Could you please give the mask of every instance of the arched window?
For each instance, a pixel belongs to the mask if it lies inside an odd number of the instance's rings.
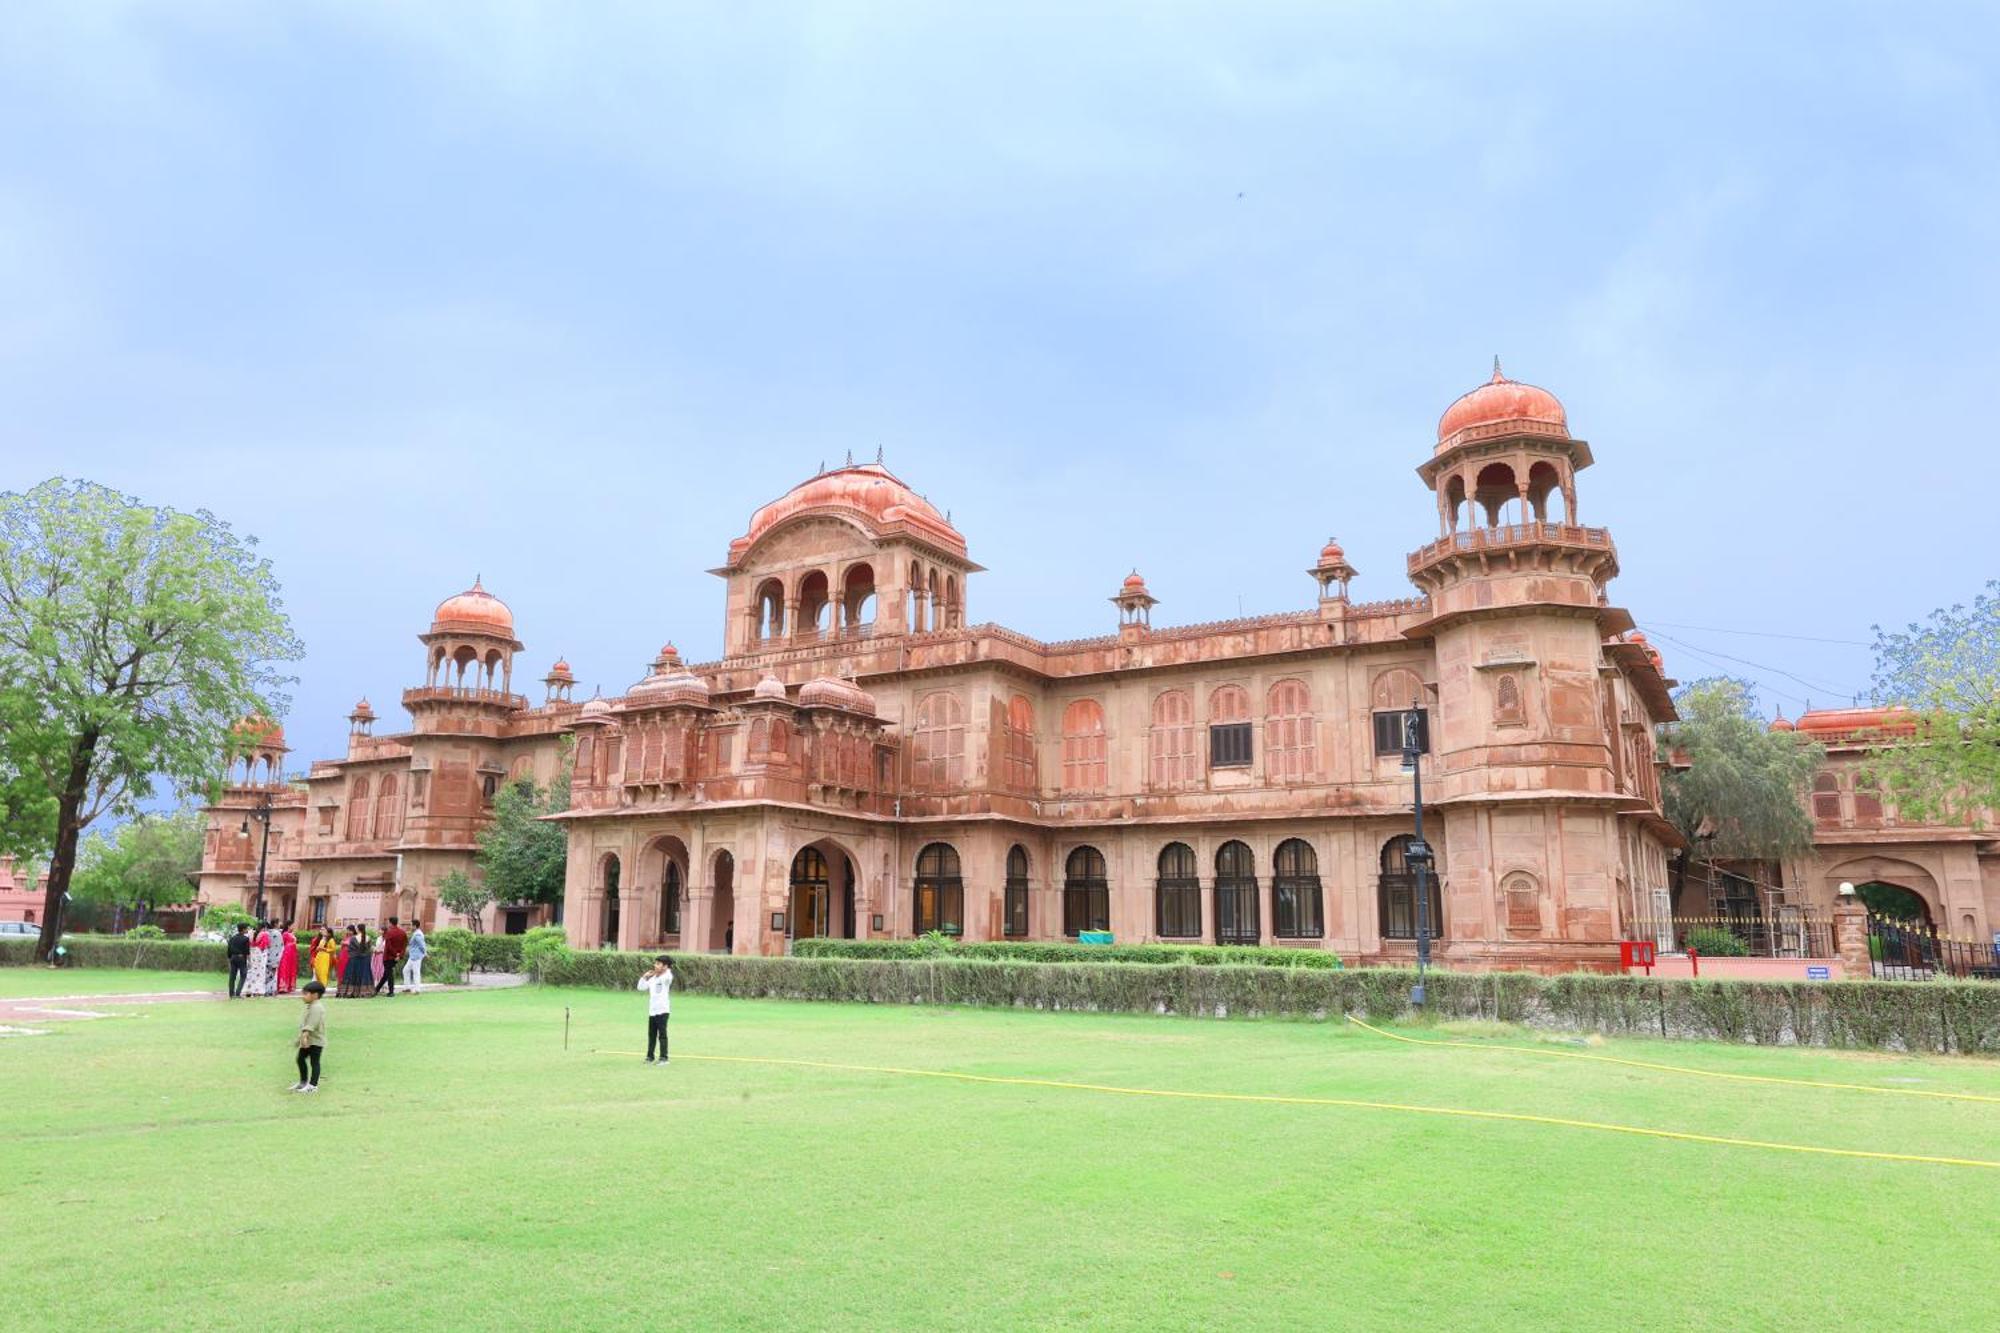
[[[860,563],[851,567],[844,576],[842,602],[842,629],[857,630],[876,621],[877,613],[874,570],[870,564]]]
[[[1157,932],[1163,938],[1198,939],[1202,931],[1200,889],[1196,857],[1192,849],[1184,843],[1174,842],[1163,848],[1158,858],[1157,903]]]
[[[1063,787],[1066,792],[1091,793],[1104,791],[1107,783],[1106,740],[1103,709],[1096,699],[1080,699],[1071,702],[1065,709],[1063,717]]]
[[[1202,773],[1200,758],[1197,748],[1192,699],[1185,690],[1167,690],[1154,699],[1150,736],[1150,785],[1157,790],[1172,790],[1198,784]]]
[[[1428,732],[1428,710],[1423,682],[1416,672],[1401,667],[1384,670],[1375,679],[1371,688],[1375,755],[1379,758],[1400,757],[1404,750],[1407,715],[1414,709],[1418,716],[1418,748],[1420,753],[1429,753]]]
[[[1863,774],[1857,777],[1855,785],[1855,817],[1857,822],[1876,824],[1883,822],[1885,813],[1877,780],[1872,775]]]
[[[1316,852],[1307,841],[1294,838],[1281,842],[1274,854],[1272,888],[1274,935],[1280,939],[1321,938],[1324,934],[1321,882],[1318,873]]]
[[[1003,911],[1003,934],[1009,937],[1020,938],[1029,935],[1029,858],[1024,848],[1017,844],[1011,847],[1007,856]]]
[[[962,934],[963,910],[963,886],[959,853],[949,844],[940,842],[926,845],[917,856],[914,884],[914,932],[920,935],[933,931],[954,935]]]
[[[756,596],[757,639],[780,639],[785,633],[785,592],[782,582],[776,579],[768,579],[760,586]]]
[[[1484,510],[1488,527],[1498,527],[1512,517],[1508,511],[1508,504],[1521,498],[1515,474],[1511,466],[1505,463],[1496,462],[1488,464],[1479,471],[1475,480],[1474,499],[1477,507]]]
[[[1252,763],[1252,748],[1249,697],[1246,691],[1236,685],[1225,685],[1212,692],[1209,699],[1209,768],[1246,767]]]
[[[663,875],[661,932],[663,936],[678,936],[681,932],[681,916],[683,891],[682,872],[679,862],[670,857],[665,862]]]
[[[1416,939],[1418,931],[1416,876],[1407,859],[1407,852],[1413,840],[1410,835],[1398,835],[1383,845],[1380,859],[1381,869],[1378,883],[1381,932],[1384,939]],[[1443,930],[1439,866],[1434,865],[1426,877],[1428,916],[1425,929],[1430,938],[1442,938]]]
[[[1539,887],[1535,877],[1525,872],[1514,872],[1503,879],[1501,886],[1506,928],[1510,937],[1523,937],[1539,935],[1542,929]]]
[[[366,776],[356,778],[350,790],[347,835],[348,841],[365,841],[370,837],[373,809],[370,799],[370,783]]]
[[[1812,804],[1815,819],[1822,823],[1838,823],[1841,815],[1841,798],[1837,779],[1832,773],[1821,773],[1814,779]]]
[[[1317,778],[1316,725],[1311,709],[1309,686],[1298,678],[1277,681],[1268,692],[1266,730],[1266,774],[1272,782],[1308,782]]]
[[[1108,886],[1105,857],[1095,847],[1079,846],[1070,853],[1065,864],[1064,900],[1064,935],[1074,937],[1086,930],[1101,931],[1109,929]]]
[[[955,693],[941,691],[926,696],[919,704],[911,749],[911,773],[913,785],[934,790],[952,790],[963,786],[965,779],[965,729],[963,705]]]
[[[1257,944],[1260,939],[1258,892],[1253,853],[1244,842],[1231,840],[1217,850],[1215,866],[1216,937],[1219,944]]]
[[[1034,792],[1038,783],[1034,710],[1031,701],[1024,695],[1014,694],[1008,702],[1005,718],[1005,782],[1010,789],[1022,792]]]
[[[395,774],[391,773],[383,776],[377,800],[374,821],[374,837],[378,840],[392,840],[400,836],[402,811],[400,799],[399,785]]]
[[[812,570],[800,582],[797,600],[797,624],[794,630],[795,635],[812,635],[830,629],[831,614],[829,585],[825,570]]]

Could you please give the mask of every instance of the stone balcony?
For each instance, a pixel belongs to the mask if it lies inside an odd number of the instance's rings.
[[[1414,551],[1407,558],[1408,574],[1422,586],[1428,586],[1423,574],[1444,573],[1471,560],[1483,568],[1494,564],[1561,568],[1590,573],[1601,583],[1617,572],[1616,548],[1607,529],[1545,522],[1531,522],[1464,529]]]
[[[478,688],[462,687],[429,686],[405,689],[402,694],[402,702],[406,708],[419,704],[471,704],[495,706],[516,710],[524,710],[529,706],[525,696],[504,691]]]

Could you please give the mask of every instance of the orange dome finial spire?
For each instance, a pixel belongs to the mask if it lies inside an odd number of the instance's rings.
[[[1493,373],[1491,382],[1496,383],[1500,383],[1505,381],[1505,377],[1501,366],[1501,361],[1499,355],[1495,354],[1493,361]]]

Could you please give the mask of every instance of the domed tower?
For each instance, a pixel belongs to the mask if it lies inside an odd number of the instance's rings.
[[[527,706],[526,700],[511,692],[511,660],[524,646],[515,638],[512,612],[476,579],[472,587],[439,603],[428,631],[419,636],[426,649],[425,685],[404,691],[403,702],[412,719],[410,787],[403,843],[468,851],[505,776],[500,735],[513,714]]]
[[[1630,617],[1606,604],[1605,589],[1619,567],[1609,532],[1576,524],[1576,476],[1593,461],[1588,443],[1571,436],[1563,406],[1549,391],[1506,378],[1496,361],[1492,379],[1453,402],[1440,420],[1433,456],[1417,470],[1436,497],[1441,538],[1408,556],[1408,575],[1430,598],[1431,616],[1417,631],[1434,642],[1435,665],[1425,794],[1443,807],[1450,858],[1444,907],[1449,939],[1521,941],[1600,941],[1612,938],[1620,863],[1617,811],[1631,806],[1620,794],[1615,755],[1623,742],[1606,680],[1605,639],[1631,627]]]
[[[726,650],[731,656],[832,640],[951,630],[965,625],[965,578],[983,568],[969,560],[965,541],[946,516],[878,462],[824,471],[756,511],[744,535],[731,542],[726,565],[710,571],[728,580]]]
[[[283,786],[283,758],[289,752],[282,726],[268,717],[253,715],[244,718],[231,728],[228,745],[229,787],[275,788]]]

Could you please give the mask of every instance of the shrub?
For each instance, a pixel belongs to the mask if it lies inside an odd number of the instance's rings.
[[[125,931],[123,937],[128,940],[162,940],[168,937],[163,927],[149,923],[143,923],[134,926]]]
[[[522,936],[501,934],[471,934],[471,965],[478,970],[492,972],[519,972],[522,966]]]
[[[255,927],[258,919],[251,913],[233,905],[215,905],[204,909],[199,917],[198,929],[225,935],[233,933],[238,923]]]
[[[1714,926],[1705,926],[1689,929],[1683,942],[1686,948],[1702,956],[1715,957],[1743,957],[1748,955],[1748,948],[1738,936],[1726,929]]]
[[[426,935],[427,951],[424,967],[428,979],[442,984],[462,983],[473,964],[475,933],[465,928],[442,928]]]
[[[520,937],[520,969],[539,978],[550,962],[569,953],[564,928],[559,926],[544,926],[531,929]]]
[[[1063,942],[1003,941],[960,942],[938,933],[907,940],[854,940],[818,938],[797,941],[793,949],[797,957],[884,960],[946,958],[987,959],[1037,963],[1176,963],[1203,966],[1240,964],[1300,968],[1338,969],[1343,966],[1337,954],[1313,948],[1156,944],[1098,946]]]

